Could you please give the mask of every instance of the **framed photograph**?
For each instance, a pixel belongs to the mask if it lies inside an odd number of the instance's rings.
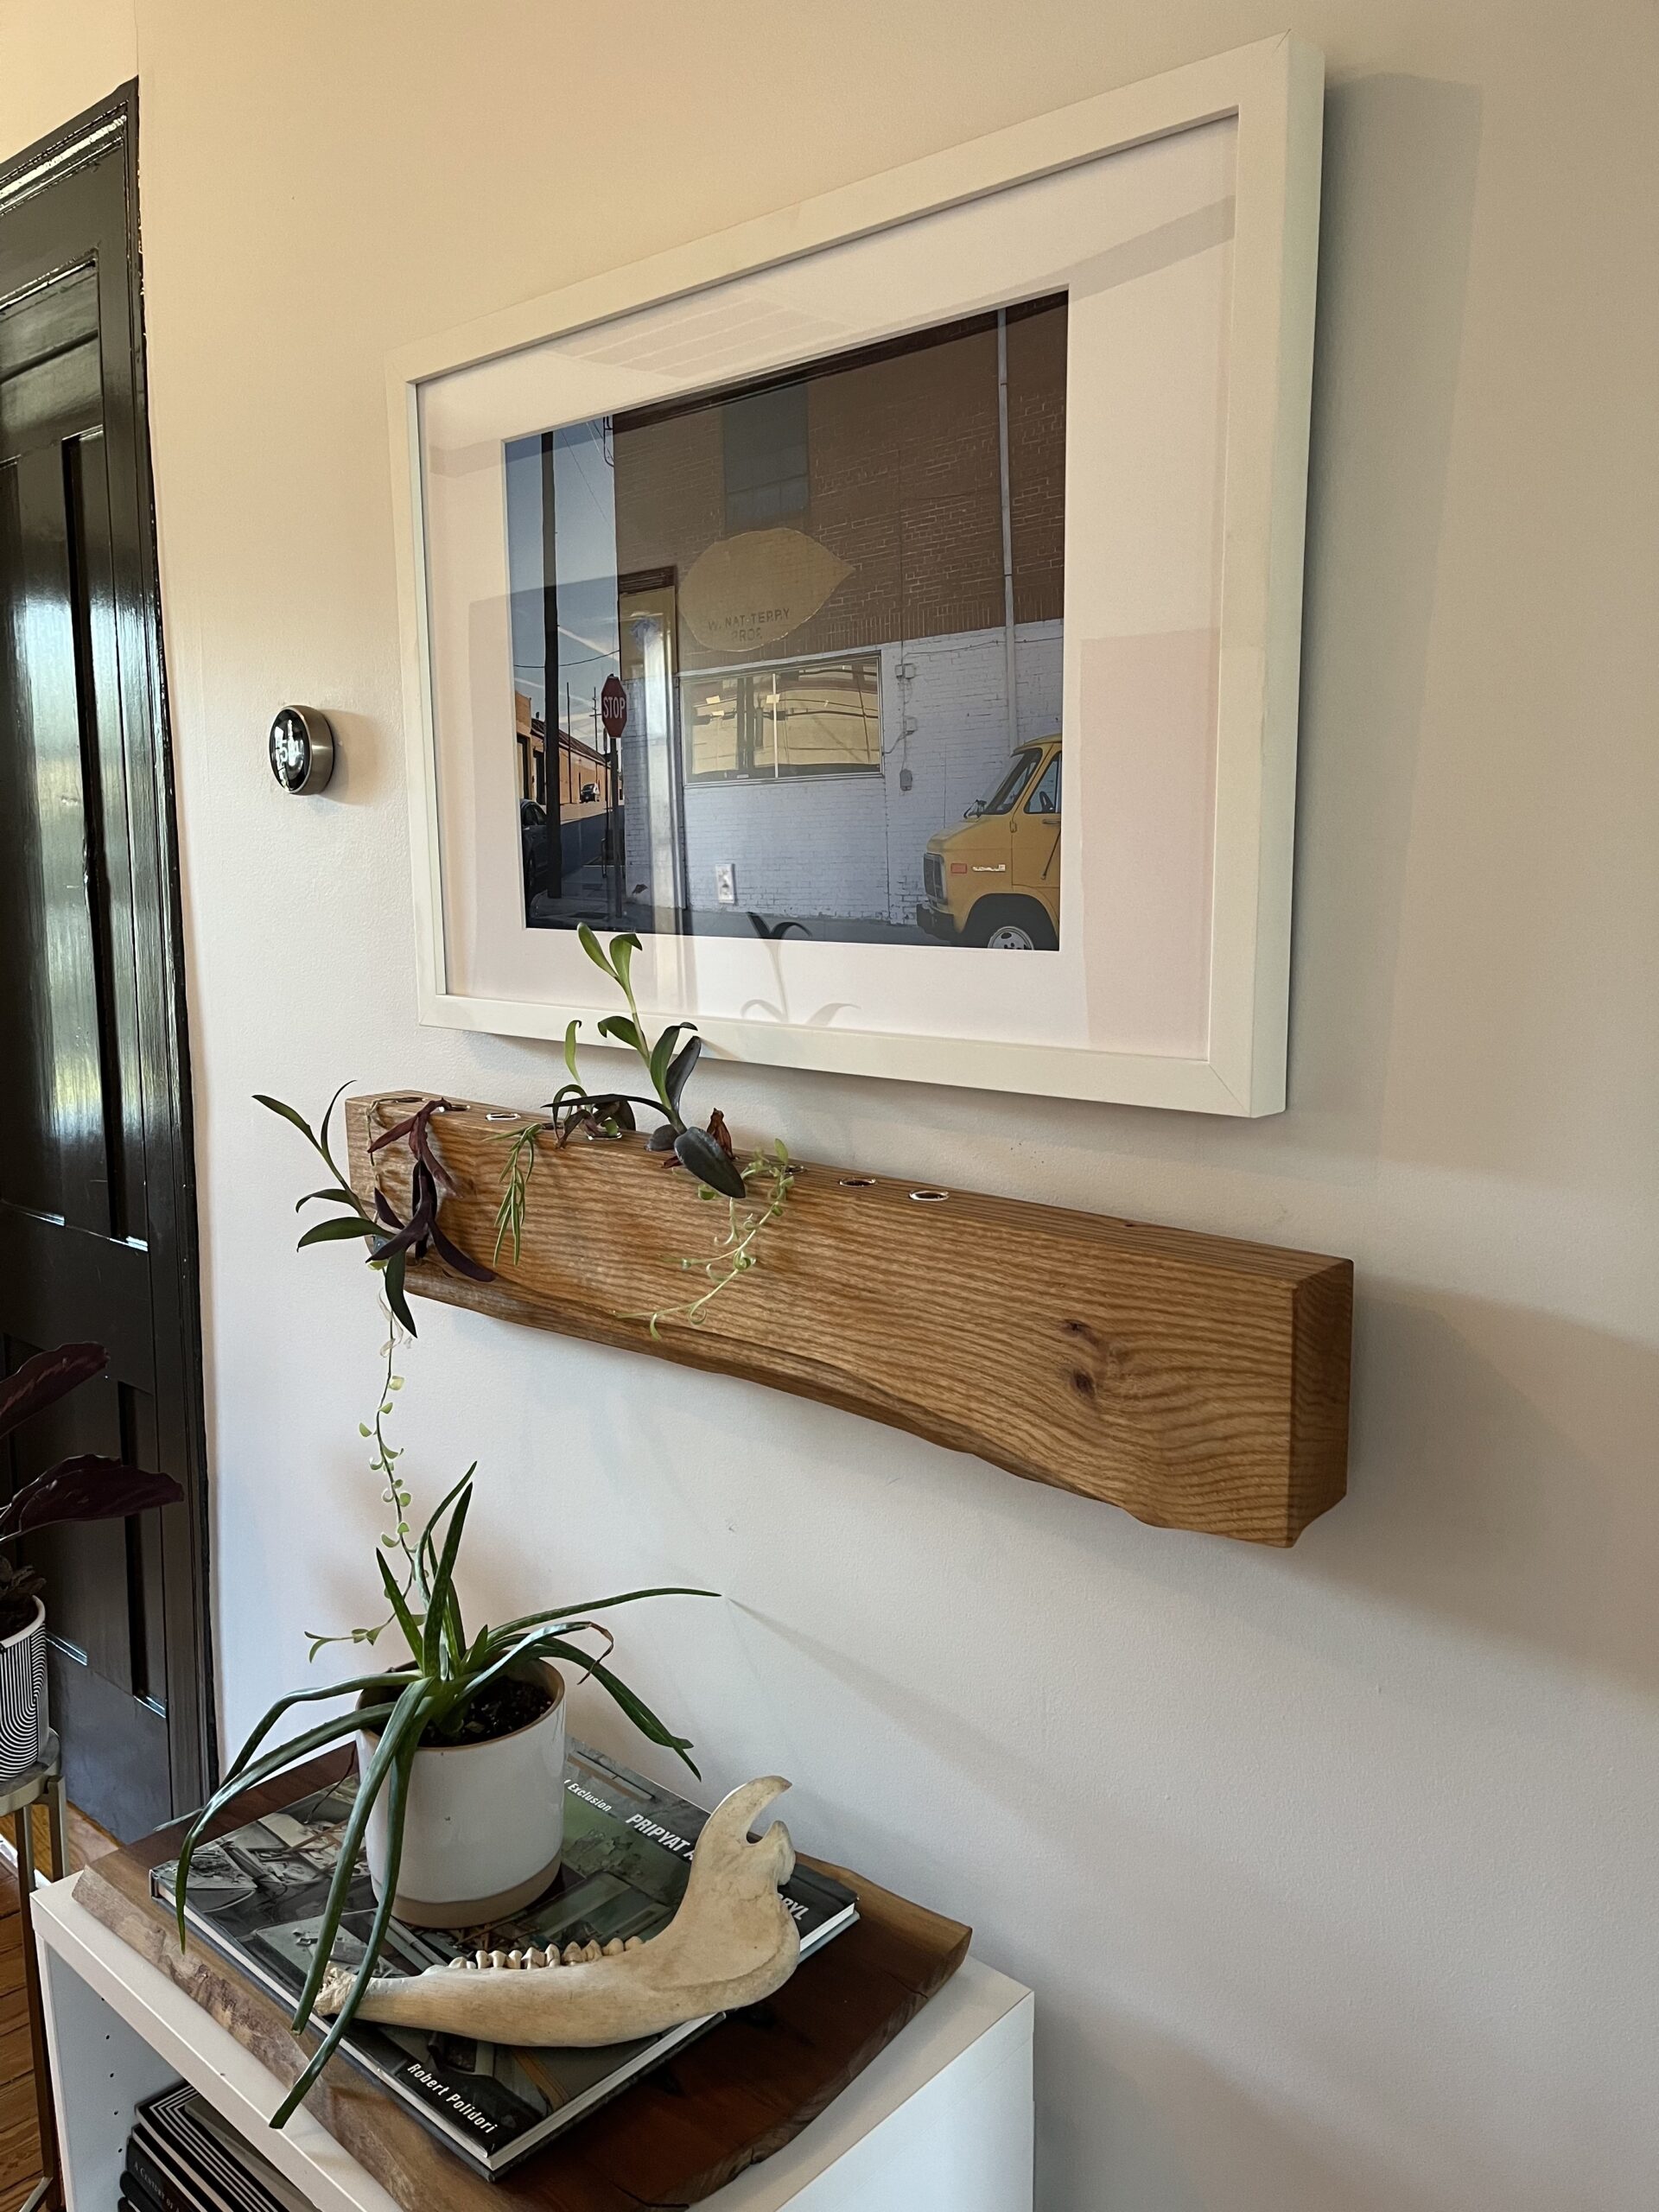
[[[1247,1116],[1283,1107],[1298,670],[1323,73],[1318,54],[1286,36],[1098,97],[494,316],[395,357],[390,370],[423,1020],[547,1039],[610,1007],[576,928],[638,934],[633,974],[645,1011],[696,1020],[712,1053],[776,1064]]]

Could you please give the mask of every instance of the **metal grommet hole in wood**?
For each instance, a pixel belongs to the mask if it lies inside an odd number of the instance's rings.
[[[877,1178],[853,1176],[838,1178],[840,1187],[851,1188],[863,1188],[874,1187]]]
[[[912,1202],[926,1204],[941,1204],[947,1201],[950,1194],[943,1190],[926,1188],[912,1191],[909,1195]]]

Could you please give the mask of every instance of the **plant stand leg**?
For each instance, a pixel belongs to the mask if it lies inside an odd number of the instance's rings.
[[[70,1872],[67,1820],[67,1802],[64,1780],[60,1770],[48,1780],[47,1789],[53,1880],[62,1880]]]
[[[36,1879],[30,1807],[26,1805],[11,1815],[16,1857],[20,1917],[27,2009],[43,2177],[22,2209],[22,2212],[54,2212],[61,2203],[58,2177],[56,2126],[44,2026],[39,1964],[33,1929],[32,1894]],[[61,1781],[52,1788],[54,1855],[62,1854]]]

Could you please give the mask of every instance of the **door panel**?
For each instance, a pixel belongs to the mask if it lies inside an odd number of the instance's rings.
[[[75,622],[72,598],[64,448],[55,441],[0,460],[0,804],[10,860],[0,891],[0,941],[7,949],[0,988],[0,1059],[9,1071],[0,1094],[0,1201],[95,1230],[107,1230],[109,1213],[104,1162],[101,1059],[96,973],[87,886],[87,838]]]
[[[31,1538],[29,1556],[47,1579],[50,1689],[73,1799],[119,1835],[134,1835],[199,1802],[210,1778],[197,1286],[177,896],[160,669],[133,243],[130,97],[93,119],[84,152],[70,137],[0,175],[0,1363],[9,1372],[36,1349],[72,1339],[96,1339],[109,1351],[108,1375],[23,1429],[0,1454],[0,1484],[17,1484],[66,1453],[93,1450],[173,1472],[186,1489],[186,1504],[127,1521],[67,1527]]]

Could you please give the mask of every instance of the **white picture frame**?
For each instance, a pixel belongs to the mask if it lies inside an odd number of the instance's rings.
[[[622,317],[806,263],[832,249],[892,238],[915,225],[1210,125],[1231,124],[1233,207],[1218,472],[1212,803],[1204,1005],[1192,1039],[1173,1048],[850,1027],[834,1018],[754,1018],[698,1004],[692,940],[664,940],[661,967],[635,964],[645,1009],[696,1020],[711,1055],[774,1065],[1237,1116],[1279,1112],[1285,1095],[1302,569],[1319,189],[1324,60],[1317,50],[1287,34],[1092,98],[425,340],[391,356],[388,377],[420,1020],[429,1024],[550,1040],[612,1008],[598,974],[580,963],[547,995],[493,990],[461,974],[448,923],[442,810],[446,753],[473,743],[467,715],[440,716],[435,700],[430,521],[422,409],[445,380]],[[1095,524],[1075,509],[1068,475],[1065,696],[1070,716],[1080,682],[1070,597],[1074,545]]]

